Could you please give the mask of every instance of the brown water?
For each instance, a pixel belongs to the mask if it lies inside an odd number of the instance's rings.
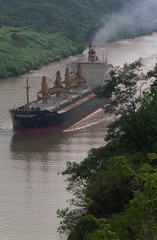
[[[8,109],[25,103],[25,91],[26,77],[29,76],[30,94],[30,100],[36,99],[36,93],[40,88],[41,76],[45,75],[50,78],[54,78],[56,71],[60,70],[63,75],[66,64],[72,59],[69,58],[42,68],[39,70],[17,78],[11,78],[0,81],[0,100],[1,104],[0,113],[0,240],[56,240],[61,238],[56,231],[59,224],[56,213],[57,210],[68,206],[66,200],[72,197],[65,190],[66,185],[64,177],[59,173],[65,169],[67,161],[71,161],[81,162],[87,155],[89,150],[94,147],[98,147],[105,144],[104,137],[107,130],[106,126],[111,119],[104,115],[103,111],[99,110],[70,129],[64,132],[56,134],[48,134],[28,136],[14,135],[12,129],[11,122]],[[114,65],[121,65],[127,62],[132,62],[142,57],[146,70],[150,69],[156,64],[157,50],[157,34],[138,38],[131,40],[125,40],[114,43],[109,43],[107,47],[108,57],[108,61]],[[96,48],[100,58],[104,58],[105,48]],[[87,51],[79,57],[86,57]],[[62,237],[65,240],[67,236]]]

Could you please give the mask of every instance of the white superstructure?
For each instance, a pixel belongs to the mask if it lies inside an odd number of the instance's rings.
[[[80,64],[82,68],[82,75],[86,80],[86,85],[94,86],[97,85],[103,86],[108,82],[111,80],[109,73],[110,70],[112,66],[106,62],[100,61],[96,55],[96,53],[92,48],[91,43],[89,46],[88,57],[88,61],[77,61],[71,62],[68,66],[74,73],[75,75],[76,73],[78,64]]]

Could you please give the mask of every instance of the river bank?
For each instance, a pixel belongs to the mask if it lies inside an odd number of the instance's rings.
[[[2,27],[0,30],[1,39],[0,48],[0,79],[6,79],[4,78],[19,76],[26,73],[30,71],[39,69],[43,66],[47,65],[53,62],[58,61],[64,58],[70,57],[83,52],[87,45],[87,43],[83,42],[74,42],[67,38],[62,36],[58,33],[55,34],[41,33],[40,34],[29,29],[25,28]]]
[[[77,44],[71,41],[65,37],[60,36],[60,34],[43,34],[32,31],[28,29],[20,28],[13,28],[7,27],[9,28],[1,28],[0,32],[1,36],[0,51],[0,79],[5,78],[22,75],[22,74],[27,73],[31,70],[37,70],[43,66],[67,57],[78,54],[78,53],[83,51],[85,45],[81,44]]]

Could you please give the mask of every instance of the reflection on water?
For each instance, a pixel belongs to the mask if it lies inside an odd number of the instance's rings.
[[[96,113],[85,119],[73,127],[72,131],[65,132],[57,134],[48,134],[27,136],[19,135],[12,135],[10,143],[10,159],[7,165],[9,169],[8,173],[2,179],[4,186],[1,193],[5,196],[1,202],[4,210],[1,215],[3,220],[2,225],[3,237],[10,236],[10,239],[31,239],[48,240],[52,239],[56,240],[60,238],[56,231],[59,224],[59,219],[57,219],[56,212],[58,208],[61,209],[67,206],[66,200],[72,197],[65,191],[66,185],[63,176],[59,173],[65,169],[66,163],[68,161],[74,161],[79,162],[85,158],[92,146],[100,146],[104,144],[103,138],[107,122],[110,119],[102,119],[101,124],[99,125],[89,124],[99,119],[99,118],[104,112],[99,110]],[[80,129],[81,125],[87,126],[88,121],[88,126]],[[12,220],[16,218],[16,222]]]
[[[15,134],[12,137],[11,143],[11,147],[10,149],[12,153],[17,154],[21,153],[23,154],[27,154],[31,155],[37,153],[44,155],[46,155],[53,151],[59,152],[60,150],[60,144],[64,141],[66,141],[66,134],[60,133],[56,134],[45,134],[38,136],[40,135],[25,135],[27,136]]]
[[[93,139],[92,132],[94,135],[99,134],[99,130],[100,126],[104,126],[103,135],[104,133],[107,125],[110,120],[111,122],[111,117],[104,115],[104,113],[102,109],[100,109],[95,112],[63,132],[46,134],[32,135],[27,135],[13,134],[12,137],[11,141],[10,148],[12,155],[13,158],[21,153],[24,155],[28,155],[32,156],[37,153],[44,157],[46,156],[51,152],[57,153],[69,151],[69,147],[71,147],[74,143],[75,139],[77,139],[77,146],[81,145],[83,140],[83,137],[89,138],[90,140]],[[82,137],[78,139],[78,136],[81,134]],[[99,125],[97,124],[102,123]]]
[[[26,76],[15,78],[10,78],[0,82],[0,98],[1,102],[0,115],[0,206],[0,229],[1,235],[0,239],[5,240],[56,240],[61,239],[56,231],[59,224],[59,219],[57,219],[56,212],[59,207],[61,209],[67,206],[66,200],[72,196],[65,191],[66,184],[64,177],[59,173],[65,169],[67,161],[75,161],[79,163],[88,155],[88,151],[92,148],[101,146],[105,144],[104,139],[107,130],[106,126],[113,119],[108,116],[104,115],[103,111],[99,110],[85,119],[81,121],[64,132],[56,134],[46,134],[26,136],[20,135],[14,135],[12,131],[11,122],[8,109],[14,107],[18,106],[26,102],[25,92]],[[137,60],[141,57],[147,69],[149,69],[155,65],[157,50],[157,33],[151,36],[138,38],[131,40],[126,40],[108,44],[108,61],[114,65],[121,65],[126,62],[130,62]],[[66,59],[56,63],[52,64],[32,73],[26,74],[29,76],[30,94],[30,100],[36,99],[36,92],[40,89],[41,79],[42,75],[46,75],[50,80],[58,70],[62,70],[62,77],[66,65],[71,59]],[[102,53],[106,48],[98,48],[99,59],[103,58]],[[85,58],[87,54],[86,50],[81,57]]]

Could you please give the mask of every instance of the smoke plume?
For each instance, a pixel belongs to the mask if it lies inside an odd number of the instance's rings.
[[[122,10],[119,13],[111,15],[107,22],[104,22],[104,27],[98,31],[93,41],[95,45],[103,43],[109,41],[113,41],[124,38],[132,38],[141,35],[149,34],[155,31],[157,31],[157,0],[139,0],[135,2],[131,6],[127,6]]]

